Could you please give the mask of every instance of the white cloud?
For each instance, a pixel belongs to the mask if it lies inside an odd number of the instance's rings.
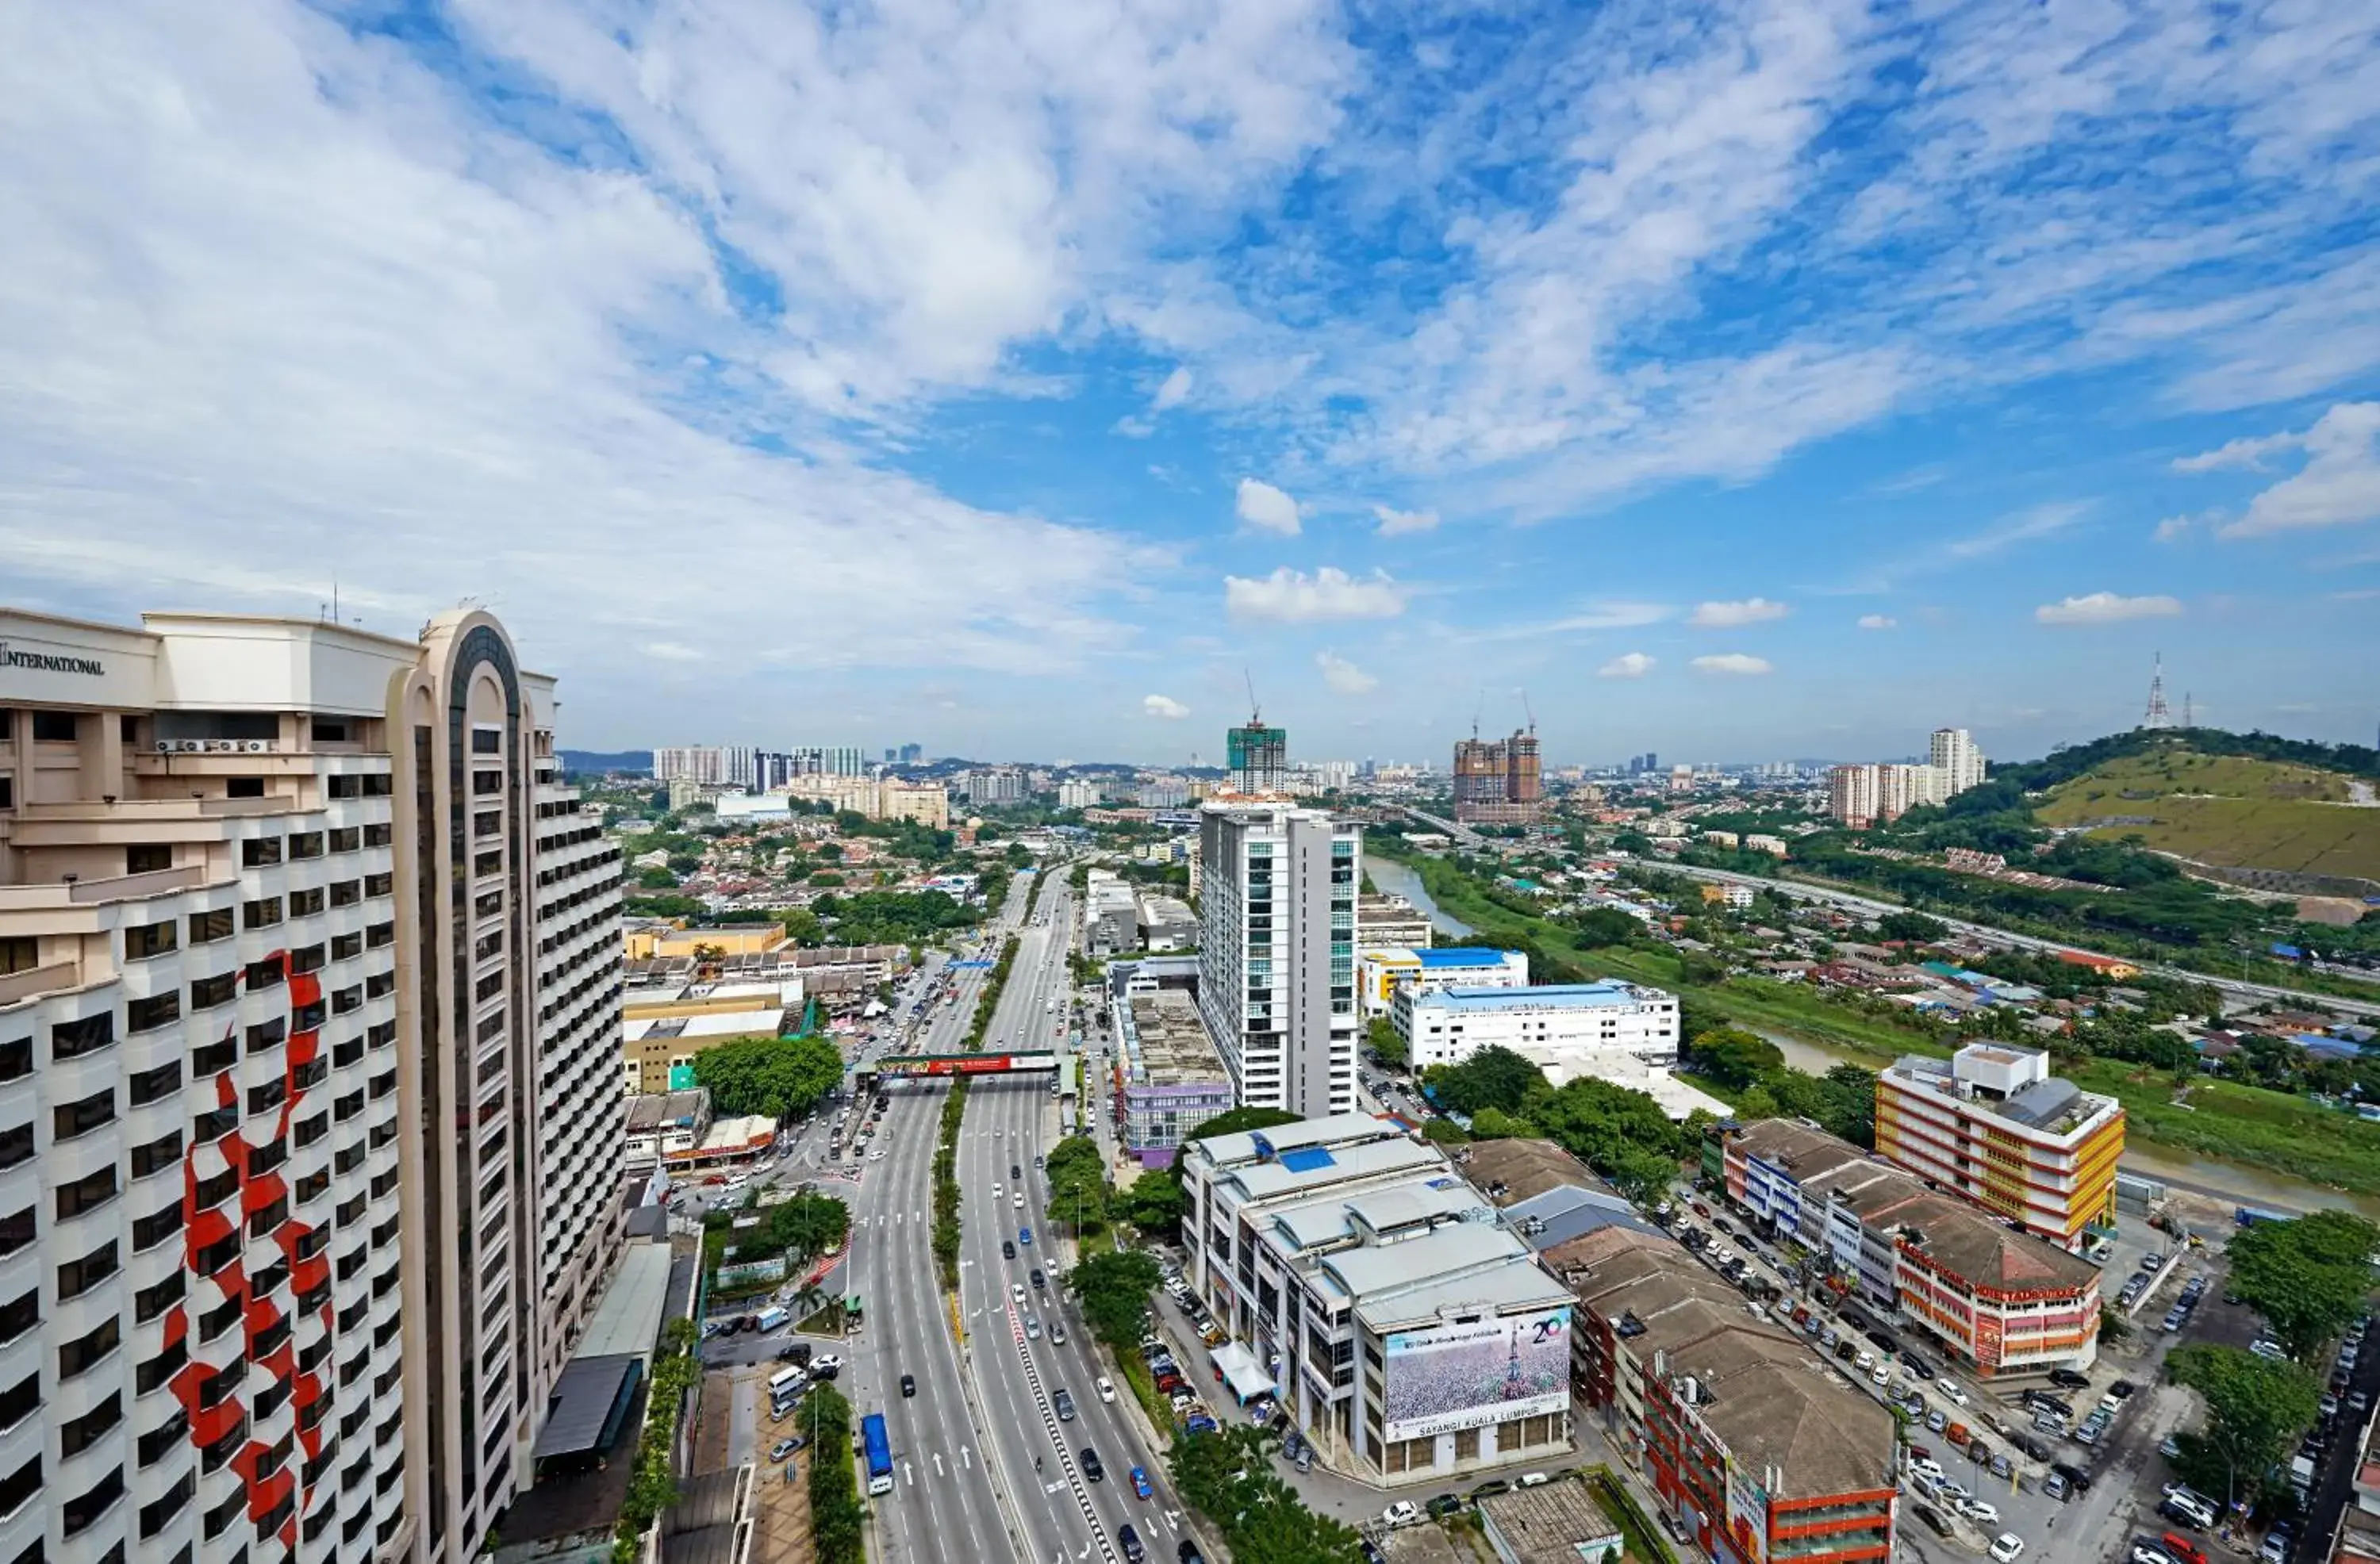
[[[2080,596],[2070,596],[2056,603],[2042,605],[2034,612],[2037,623],[2057,625],[2086,625],[2117,623],[2145,618],[2178,616],[2184,611],[2180,602],[2173,597],[2160,595],[2124,597],[2106,590]]]
[[[2256,494],[2240,519],[2221,528],[2220,537],[2236,538],[2287,530],[2355,524],[2380,519],[2380,401],[2333,405],[2302,436],[2274,436],[2271,440],[2300,447],[2306,458],[2300,471]]]
[[[722,720],[759,671],[855,665],[966,667],[1044,675],[1127,630],[1099,609],[1149,562],[1117,534],[970,506],[892,470],[814,417],[820,405],[854,414],[945,379],[990,375],[1002,322],[1050,318],[1052,272],[1028,279],[1002,265],[1014,245],[978,242],[965,208],[1020,188],[953,144],[905,222],[882,200],[853,212],[829,185],[900,167],[857,141],[728,123],[721,77],[793,68],[788,56],[734,47],[695,17],[674,42],[646,36],[657,69],[639,79],[611,36],[553,6],[492,7],[488,21],[567,98],[616,101],[638,157],[550,155],[400,47],[294,6],[256,3],[216,15],[66,8],[0,23],[0,121],[43,156],[0,164],[0,217],[11,258],[0,273],[0,462],[12,495],[0,532],[13,597],[107,618],[199,597],[221,608],[310,614],[335,574],[374,629],[404,635],[467,593],[484,594],[533,661],[577,688],[575,732],[652,697],[651,640],[733,667],[711,697]],[[721,610],[717,576],[654,568],[656,540],[697,536],[721,558],[798,558],[814,593],[798,628],[772,640]],[[835,245],[834,222],[868,226],[776,321],[740,312],[696,212],[706,194],[769,264]],[[880,637],[869,606],[895,600],[917,616],[908,635]],[[102,68],[122,102],[75,87],[75,66]],[[852,119],[923,134],[925,120],[888,110]],[[777,92],[756,114],[806,114],[805,93]],[[937,291],[966,260],[988,290]],[[848,111],[859,84],[818,85]]]
[[[1898,621],[1894,617],[1879,613],[1871,613],[1859,617],[1856,627],[1864,631],[1886,631],[1897,628]]]
[[[2156,543],[2165,544],[2179,541],[2188,534],[2193,525],[2193,518],[2188,515],[2175,515],[2161,519],[2154,528],[2153,539]]]
[[[706,654],[695,649],[675,641],[656,640],[643,643],[640,649],[644,655],[662,661],[692,662],[704,660]]]
[[[1187,366],[1177,366],[1170,373],[1159,388],[1151,404],[1151,412],[1163,412],[1182,404],[1187,398],[1196,379]]]
[[[1943,552],[1950,562],[1967,562],[1994,555],[2018,543],[2052,536],[2069,529],[2093,507],[2094,501],[2053,501],[2002,518],[1978,533],[1945,544]]]
[[[1741,653],[1702,655],[1692,660],[1692,665],[1696,671],[1707,673],[1736,676],[1752,676],[1767,674],[1773,671],[1770,662],[1758,657]]]
[[[1232,617],[1245,620],[1293,623],[1397,617],[1406,607],[1407,589],[1378,570],[1368,578],[1356,578],[1337,568],[1325,566],[1310,576],[1283,565],[1264,578],[1225,577],[1227,608]]]
[[[1161,694],[1151,694],[1144,697],[1143,710],[1147,716],[1171,721],[1180,721],[1190,716],[1190,709],[1179,701]]]
[[[1706,601],[1698,605],[1689,616],[1688,623],[1693,626],[1706,628],[1733,628],[1782,618],[1790,612],[1786,604],[1755,597],[1742,601]]]
[[[1580,612],[1555,620],[1499,624],[1460,632],[1452,638],[1468,643],[1533,639],[1544,637],[1591,633],[1614,629],[1639,628],[1668,620],[1675,612],[1670,606],[1651,603],[1621,601],[1590,603]]]
[[[1373,509],[1378,523],[1378,535],[1387,537],[1430,531],[1439,527],[1440,517],[1436,510],[1399,511],[1384,504],[1374,504]]]
[[[1287,536],[1296,536],[1301,530],[1298,503],[1283,491],[1265,481],[1252,478],[1243,478],[1237,485],[1235,512],[1241,521],[1250,527]]]
[[[2236,467],[2264,471],[2265,457],[2297,445],[2297,438],[2286,432],[2271,436],[2236,438],[2215,450],[2175,459],[2171,464],[2173,470],[2189,475]]]
[[[1616,657],[1606,662],[1597,671],[1598,677],[1609,679],[1635,679],[1644,677],[1656,666],[1656,659],[1645,653],[1633,651]]]
[[[1318,653],[1316,661],[1322,671],[1327,685],[1335,693],[1347,696],[1357,696],[1368,693],[1377,687],[1379,680],[1350,661],[1326,650]]]

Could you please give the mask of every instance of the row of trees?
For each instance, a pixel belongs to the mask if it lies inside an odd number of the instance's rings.
[[[1269,1429],[1237,1425],[1214,1431],[1186,1435],[1175,1441],[1168,1458],[1171,1473],[1185,1501],[1207,1517],[1222,1533],[1233,1558],[1243,1564],[1354,1564],[1366,1558],[1358,1534],[1351,1527],[1308,1509],[1271,1461],[1280,1438]]]
[[[694,1352],[697,1329],[689,1319],[670,1320],[653,1363],[649,1385],[645,1423],[633,1458],[635,1464],[615,1528],[613,1556],[615,1564],[637,1564],[642,1554],[642,1538],[662,1512],[678,1497],[672,1455],[687,1395],[700,1379],[700,1364]]]
[[[818,1383],[805,1400],[805,1417],[809,1430],[808,1492],[813,1546],[820,1564],[863,1564],[865,1509],[858,1491],[851,1433],[851,1407],[832,1384]]]

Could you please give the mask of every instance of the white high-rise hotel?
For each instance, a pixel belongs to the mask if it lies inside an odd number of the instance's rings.
[[[1239,1105],[1281,1108],[1312,1119],[1354,1109],[1357,1015],[1354,988],[1355,913],[1361,828],[1283,801],[1229,800],[1205,805],[1201,818],[1199,1005],[1230,1073]]]
[[[310,622],[174,614],[119,628],[0,611],[0,1560],[467,1560],[517,1488],[550,1392],[608,1277],[620,1231],[619,862],[553,769],[553,680],[521,670],[503,628],[484,613],[443,614],[410,642]]]

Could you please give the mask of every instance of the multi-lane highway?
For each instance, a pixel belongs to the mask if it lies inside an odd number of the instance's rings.
[[[856,1418],[876,1410],[886,1413],[894,1463],[895,1491],[876,1503],[880,1541],[889,1562],[914,1564],[952,1558],[990,1560],[1015,1556],[988,1468],[931,1256],[931,1169],[944,1090],[939,1085],[899,1085],[891,1089],[886,1111],[869,1144],[883,1159],[868,1161],[853,1206],[853,1239],[842,1287],[861,1296],[866,1324],[851,1346],[844,1387]],[[914,1045],[901,1045],[898,1051],[953,1052],[961,1049],[988,972],[972,967],[956,973],[955,997],[931,1011]],[[996,958],[1000,940],[1021,923],[1028,879],[1014,883],[984,953]],[[883,1032],[898,1038],[911,1001]],[[915,1395],[902,1394],[902,1376],[914,1378]]]
[[[1059,1137],[1058,1106],[1046,1077],[1024,1076],[975,1084],[960,1143],[959,1175],[964,1194],[961,1290],[972,1364],[989,1420],[1001,1432],[996,1452],[1025,1535],[1028,1564],[1120,1558],[1119,1528],[1130,1522],[1153,1558],[1171,1558],[1183,1534],[1180,1509],[1159,1460],[1139,1434],[1122,1400],[1105,1402],[1097,1388],[1102,1371],[1095,1345],[1062,1288],[1056,1244],[1046,1222],[1047,1187],[1035,1160]],[[1074,908],[1065,883],[1054,879],[1040,900],[1040,925],[1027,928],[987,1044],[1023,1049],[1062,1046],[1068,1025],[1072,988],[1066,963]],[[1130,1473],[1140,1467],[1152,1489],[1148,1499],[1138,1497]],[[1061,1421],[1055,1399],[1062,1388],[1072,1400],[1073,1419]],[[1094,1450],[1103,1477],[1092,1479],[1081,1453]],[[1045,1285],[1031,1284],[1037,1267]],[[1119,1381],[1114,1395],[1131,1395]]]

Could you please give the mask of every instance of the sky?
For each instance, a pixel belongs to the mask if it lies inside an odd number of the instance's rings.
[[[2380,692],[2380,9],[2313,0],[1614,4],[920,0],[457,0],[445,4],[129,1],[0,10],[0,600],[108,622],[179,607],[344,616],[395,635],[463,600],[502,615],[531,666],[561,676],[565,745],[921,743],[931,755],[1212,763],[1255,698],[1300,758],[1437,759],[1466,732],[1536,722],[1549,763],[1903,757],[1948,724],[2010,759],[2137,723],[2155,656],[2205,723],[2372,743]]]

